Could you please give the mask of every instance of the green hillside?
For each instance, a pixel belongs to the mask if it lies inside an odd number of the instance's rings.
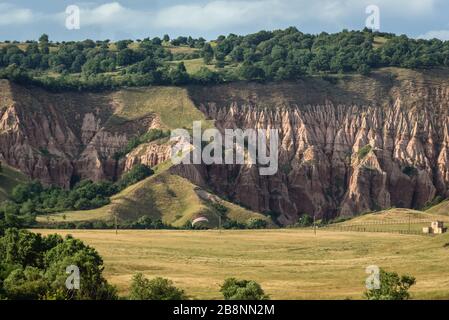
[[[449,216],[449,200],[446,200],[432,207],[425,212],[427,212],[433,214],[435,214],[445,216]]]
[[[37,217],[38,222],[45,224],[66,222],[99,221],[111,222],[117,217],[119,221],[134,221],[143,216],[147,216],[154,220],[161,220],[165,223],[177,227],[181,227],[199,216],[208,218],[210,227],[218,227],[218,218],[214,203],[218,203],[227,208],[226,218],[242,223],[246,222],[251,218],[258,218],[267,221],[269,226],[274,226],[273,222],[267,217],[218,198],[199,188],[184,178],[170,174],[167,170],[162,172],[129,187],[111,198],[111,204],[101,208],[92,210],[67,212],[46,216]]]
[[[430,222],[438,220],[449,224],[449,215],[444,215],[433,213],[401,208],[391,209],[372,213],[354,217],[354,218],[325,226],[326,228],[344,231],[373,232],[405,233],[410,234],[422,234],[422,228],[430,226]]]
[[[191,128],[193,121],[202,121],[207,127],[210,122],[206,120],[204,114],[196,108],[189,96],[187,89],[179,87],[164,87],[161,86],[157,87],[141,88],[137,89],[131,88],[119,91],[114,97],[114,101],[120,106],[109,120],[106,126],[113,127],[119,125],[123,122],[138,120],[150,115],[156,115],[160,118],[163,129]]]
[[[8,199],[11,193],[13,188],[19,183],[27,181],[27,177],[23,174],[17,170],[9,166],[2,164],[2,169],[0,173],[0,201]]]
[[[419,211],[410,209],[400,208],[391,209],[359,216],[353,218],[344,222],[340,223],[341,225],[358,224],[377,222],[385,222],[383,223],[393,222],[411,219],[414,221],[421,220],[436,220],[449,221],[449,215],[442,215],[437,213],[426,211],[428,212]]]

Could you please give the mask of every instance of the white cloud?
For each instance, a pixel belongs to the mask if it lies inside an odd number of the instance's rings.
[[[424,34],[418,36],[417,38],[422,39],[431,39],[436,38],[442,40],[449,40],[449,30],[431,30],[433,31],[429,31]]]
[[[232,25],[236,26],[245,25],[253,22],[265,15],[269,15],[270,4],[274,1],[261,1],[257,2],[251,1],[213,1],[203,5],[192,4],[188,5],[177,5],[165,8],[157,13],[153,25],[160,27],[173,28],[179,28],[186,27],[198,30],[202,29],[206,30],[215,29]]]
[[[30,9],[19,8],[14,5],[6,3],[0,3],[0,26],[16,25],[20,25],[29,23],[33,23],[35,17]]]
[[[360,21],[364,21],[364,9],[367,5],[375,4],[380,7],[381,13],[400,14],[401,17],[431,14],[435,9],[436,0],[317,0],[313,1],[303,0],[212,0],[202,4],[194,0],[187,4],[167,6],[157,10],[134,10],[123,5],[118,1],[97,5],[90,3],[81,4],[81,15],[82,25],[121,29],[130,29],[146,28],[150,26],[160,28],[183,28],[201,30],[209,30],[232,26],[250,26],[255,23],[263,24],[268,21],[281,21],[299,24],[303,22],[317,20],[323,22],[340,23],[349,17],[360,15]],[[56,14],[33,13],[30,9],[21,8],[11,4],[0,3],[0,25],[8,25],[28,23],[44,18],[64,22],[64,10]]]
[[[141,28],[149,26],[151,12],[144,12],[130,9],[123,6],[117,2],[111,2],[95,7],[85,7],[80,9],[81,23],[84,26],[98,26],[106,28],[125,29]]]
[[[379,6],[381,10],[385,12],[393,15],[397,15],[401,14],[401,19],[405,16],[419,16],[428,15],[434,13],[436,9],[437,2],[441,0],[397,0],[393,1],[389,0],[372,0],[374,1],[367,0],[369,1],[364,1],[365,5],[371,4],[375,4]],[[353,0],[351,1],[357,1]]]
[[[424,16],[434,13],[436,0],[394,0],[317,0],[313,1],[303,0],[269,0],[253,1],[249,0],[235,1],[214,0],[202,5],[193,3],[193,4],[178,5],[167,7],[157,12],[153,25],[168,28],[189,28],[209,30],[232,26],[239,26],[243,25],[250,26],[256,23],[263,24],[269,21],[280,21],[287,23],[299,24],[312,21],[322,22],[340,26],[346,20],[359,17],[362,24],[365,20],[365,7],[371,4],[377,4],[380,8],[381,14],[397,15],[402,18],[409,17]]]
[[[366,18],[365,9],[367,5],[374,4],[379,5],[381,17],[381,30],[384,17],[397,19],[398,24],[417,19],[432,19],[441,0],[311,0],[195,0],[185,1],[186,4],[166,5],[157,9],[150,4],[142,10],[132,9],[127,4],[132,2],[123,0],[106,3],[100,5],[90,2],[79,4],[81,11],[81,29],[85,28],[96,34],[113,34],[117,33],[138,34],[148,34],[154,32],[166,32],[206,34],[236,32],[240,30],[248,30],[269,29],[282,26],[295,25],[300,28],[311,26],[317,31],[326,30],[338,30],[343,28],[362,27]],[[66,16],[64,8],[59,8],[57,13],[32,11],[29,9],[10,4],[0,3],[0,26],[29,25],[37,26],[42,22],[56,24],[64,29]]]

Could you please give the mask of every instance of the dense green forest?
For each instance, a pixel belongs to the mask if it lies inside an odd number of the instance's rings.
[[[215,40],[208,42],[204,38],[180,37],[171,40],[166,34],[162,39],[157,37],[134,41],[124,40],[113,43],[108,40],[53,43],[47,35],[42,35],[38,41],[28,41],[24,43],[5,42],[0,45],[0,77],[7,78],[20,82],[40,84],[52,89],[108,89],[122,86],[167,85],[182,85],[194,83],[207,84],[229,81],[248,80],[267,81],[294,80],[307,75],[335,73],[352,73],[369,74],[372,69],[382,67],[425,68],[449,66],[449,43],[435,39],[429,40],[411,39],[404,35],[398,36],[393,34],[376,32],[366,29],[359,31],[344,31],[336,33],[305,34],[292,27],[285,30],[262,31],[244,36],[234,35],[220,36]]]

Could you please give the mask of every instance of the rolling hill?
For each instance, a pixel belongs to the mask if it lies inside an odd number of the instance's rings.
[[[171,174],[166,168],[155,175],[129,187],[111,198],[111,204],[101,208],[92,210],[67,212],[57,214],[37,217],[38,222],[44,225],[65,222],[73,222],[98,221],[113,222],[117,216],[118,221],[135,221],[141,217],[147,216],[153,220],[159,220],[176,227],[181,227],[198,217],[205,217],[209,220],[208,227],[218,227],[218,213],[214,207],[214,203],[226,207],[227,212],[223,221],[230,220],[245,223],[252,218],[266,220],[269,226],[274,227],[275,225],[270,218],[259,213],[254,212],[224,200],[196,186],[184,178]]]
[[[449,216],[449,200],[446,200],[426,210],[426,212],[443,216]]]

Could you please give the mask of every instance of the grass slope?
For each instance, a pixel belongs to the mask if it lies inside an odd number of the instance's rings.
[[[2,164],[2,170],[0,173],[0,201],[6,200],[9,198],[13,188],[18,184],[24,182],[28,180],[26,176],[19,171],[9,166]]]
[[[414,210],[410,209],[400,208],[396,208],[363,215],[354,218],[341,223],[342,225],[347,224],[367,223],[376,222],[392,222],[399,221],[411,219],[414,221],[425,220],[427,221],[432,220],[436,220],[449,221],[449,216]]]
[[[216,70],[216,67],[213,65],[206,65],[203,58],[197,58],[199,59],[195,59],[176,61],[172,61],[168,64],[172,65],[176,65],[180,63],[181,62],[183,62],[186,68],[187,74],[188,72],[191,76],[197,72],[202,68],[205,67],[211,70]]]
[[[257,280],[273,299],[360,299],[365,289],[364,285],[367,275],[365,271],[367,266],[376,265],[401,274],[409,273],[417,278],[417,284],[411,290],[414,299],[449,299],[449,246],[449,234],[435,237],[381,233],[337,232],[319,230],[316,237],[311,230],[276,229],[278,230],[211,231],[119,231],[117,236],[111,231],[58,231],[62,234],[70,234],[81,239],[98,250],[105,262],[105,273],[108,280],[117,286],[121,294],[127,293],[132,275],[139,271],[150,277],[162,276],[173,280],[176,285],[184,289],[192,298],[205,299],[220,299],[219,286],[227,276]],[[35,231],[47,234],[56,232],[52,230]]]
[[[146,88],[132,88],[119,91],[116,95],[114,99],[119,106],[114,115],[108,122],[108,126],[120,125],[120,122],[132,121],[140,119],[152,114],[158,116],[162,123],[161,124],[165,129],[192,128],[193,121],[202,121],[206,126],[210,126],[211,121],[207,121],[203,113],[196,108],[189,96],[187,89],[179,87],[150,87]]]
[[[449,200],[446,200],[434,206],[426,211],[427,212],[433,214],[435,214],[445,216],[449,216]]]
[[[395,208],[374,213],[358,216],[340,223],[331,224],[326,228],[333,229],[337,229],[351,231],[380,232],[400,232],[422,234],[422,228],[430,226],[430,222],[438,220],[449,224],[449,216],[414,210],[401,208]]]
[[[180,227],[199,216],[208,217],[210,227],[218,226],[218,218],[210,202],[199,196],[198,192],[199,188],[184,178],[171,174],[167,171],[160,170],[161,172],[126,189],[111,198],[111,204],[101,208],[92,210],[68,212],[38,217],[38,222],[43,223],[92,221],[100,220],[111,221],[117,216],[122,221],[133,221],[143,216],[148,216],[155,220],[160,219],[165,223]],[[266,220],[270,225],[274,226],[270,219],[261,214],[253,212],[221,199],[221,204],[228,208],[227,218],[244,223],[251,218],[258,218]]]

